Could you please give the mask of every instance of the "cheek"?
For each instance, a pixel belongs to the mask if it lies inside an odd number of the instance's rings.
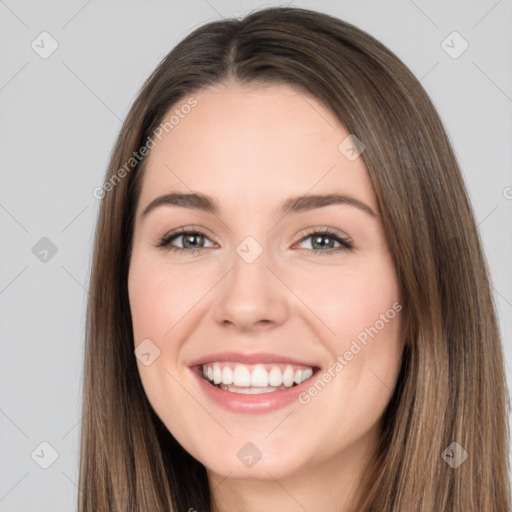
[[[187,314],[193,306],[208,291],[208,285],[199,272],[190,273],[187,269],[174,266],[173,268],[151,261],[140,259],[131,263],[128,284],[128,288],[133,327],[136,344],[145,338],[154,339],[155,343],[164,349],[164,339],[168,341],[173,329]],[[165,347],[174,345],[166,342]]]
[[[323,324],[329,327],[330,334],[322,327],[322,340],[331,354],[332,363],[324,374],[323,380],[304,399],[303,403],[316,400],[316,396],[326,387],[330,389],[329,395],[333,402],[341,404],[344,411],[351,411],[352,421],[356,416],[361,425],[375,421],[390,397],[400,366],[402,346],[401,333],[401,316],[402,306],[397,278],[391,261],[384,256],[353,271],[337,269],[329,275],[325,275],[315,281],[315,286],[304,288],[298,293],[316,314]],[[335,423],[340,421],[338,409],[334,408],[330,420]],[[315,405],[319,406],[322,400],[318,400]]]
[[[391,397],[399,371],[402,351],[401,324],[402,307],[397,279],[393,266],[383,258],[382,264],[376,264],[364,272],[339,274],[330,280],[323,281],[322,296],[326,297],[323,310],[318,287],[316,292],[318,297],[318,310],[323,312],[325,321],[336,334],[324,338],[334,361],[325,373],[325,382],[317,385],[318,391],[328,387],[329,400],[334,406],[326,419],[326,424],[337,425],[338,431],[332,432],[333,438],[343,442],[338,433],[356,437],[361,432],[375,424]],[[315,407],[321,407],[322,399],[315,399],[321,393],[313,389],[310,397],[304,397],[304,402],[317,400]]]
[[[195,446],[191,440],[189,428],[202,413],[194,408],[189,395],[182,383],[187,378],[176,364],[182,344],[173,342],[174,328],[183,336],[183,325],[186,325],[186,316],[192,307],[205,292],[205,286],[181,269],[169,267],[155,261],[154,257],[135,255],[131,263],[128,279],[128,289],[133,328],[135,348],[148,338],[159,349],[159,354],[148,366],[137,360],[139,375],[146,395],[153,409],[170,431],[180,439],[187,439],[190,446]],[[172,414],[176,409],[182,411],[180,415]],[[150,346],[151,358],[155,349]]]
[[[378,331],[386,332],[390,337],[395,334],[390,324],[399,324],[393,320],[399,315],[393,305],[400,303],[400,296],[398,284],[393,266],[384,258],[381,262],[353,270],[335,269],[331,272],[320,275],[314,280],[310,279],[307,284],[297,282],[295,288],[303,300],[315,313],[324,325],[328,326],[330,333],[323,337],[333,353],[339,354],[348,349],[347,343],[354,339],[360,339],[364,344],[365,338],[369,336],[368,329],[376,325]]]
[[[396,316],[393,304],[399,304],[399,292],[394,282],[387,279],[377,281],[373,278],[362,280],[360,276],[356,279],[345,281],[344,293],[338,292],[337,303],[337,315],[334,320],[334,330],[341,339],[358,339],[363,345],[370,333],[375,334],[375,330],[390,333],[390,325]]]

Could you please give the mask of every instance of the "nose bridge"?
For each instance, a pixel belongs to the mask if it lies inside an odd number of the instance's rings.
[[[231,257],[229,262],[231,269],[222,284],[215,309],[216,320],[220,323],[231,323],[245,329],[260,323],[269,323],[278,324],[282,322],[286,313],[286,299],[282,286],[267,266],[272,267],[270,253],[254,236],[248,236],[239,243]]]

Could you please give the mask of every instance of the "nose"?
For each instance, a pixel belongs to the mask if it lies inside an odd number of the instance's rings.
[[[255,261],[248,262],[236,252],[233,257],[231,270],[219,284],[219,288],[214,306],[214,317],[217,322],[225,327],[235,328],[241,331],[262,330],[272,329],[284,323],[289,311],[287,288],[276,276],[276,271],[271,265],[265,249]]]

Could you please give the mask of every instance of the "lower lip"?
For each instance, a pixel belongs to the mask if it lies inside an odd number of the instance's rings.
[[[302,383],[286,390],[281,390],[258,394],[244,394],[225,391],[211,384],[202,377],[197,370],[191,369],[198,380],[201,388],[209,399],[225,409],[232,412],[256,414],[260,413],[271,412],[282,408],[298,400],[298,395],[310,385],[311,377]]]

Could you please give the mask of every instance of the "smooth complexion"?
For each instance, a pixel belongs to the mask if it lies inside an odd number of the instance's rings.
[[[268,412],[251,413],[228,410],[209,398],[189,365],[193,360],[219,352],[267,353],[296,358],[325,370],[348,349],[356,336],[400,300],[397,278],[382,226],[374,192],[362,158],[350,161],[337,147],[350,134],[321,102],[286,85],[248,86],[230,83],[196,93],[197,106],[150,152],[137,206],[128,286],[136,347],[148,338],[160,349],[160,356],[148,367],[137,361],[141,380],[152,407],[180,444],[207,468],[214,511],[344,511],[367,462],[373,455],[378,435],[378,422],[392,394],[401,362],[400,316],[399,312],[306,406],[296,400]],[[281,205],[292,196],[339,193],[361,202],[376,215],[347,202],[281,214]],[[142,214],[157,197],[173,192],[208,194],[218,205],[218,213],[164,203]],[[248,264],[236,250],[248,235],[264,250],[254,262]],[[250,441],[263,456],[254,466],[248,468],[236,454]],[[195,237],[167,236],[180,228],[203,234]],[[317,238],[327,229],[352,245],[347,249],[333,237]],[[168,244],[183,251],[171,251],[157,245],[166,235]]]

